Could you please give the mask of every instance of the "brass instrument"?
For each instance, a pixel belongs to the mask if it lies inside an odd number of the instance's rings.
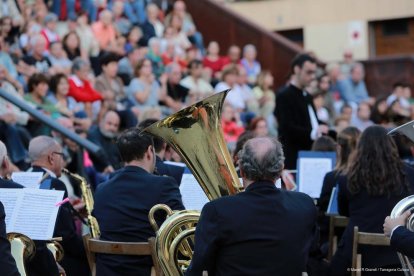
[[[160,137],[170,144],[183,159],[192,172],[207,196],[211,200],[216,199],[222,196],[237,194],[242,189],[229,152],[223,136],[221,124],[221,112],[225,97],[230,90],[227,90],[207,98],[184,109],[146,128],[144,132]],[[155,250],[165,276],[183,275],[191,260],[193,239],[200,212],[188,210],[173,212],[167,205],[158,204],[151,209],[149,216],[150,221],[156,233]],[[161,210],[167,213],[167,218],[159,229],[154,219],[154,213]],[[178,253],[185,257],[185,260],[178,260]]]
[[[11,245],[11,253],[16,263],[19,273],[23,276],[27,275],[25,267],[25,263],[29,260],[34,257],[36,251],[36,247],[34,243],[30,238],[23,234],[11,232],[6,235]]]
[[[391,213],[390,217],[393,218],[397,217],[403,214],[405,211],[414,209],[414,195],[411,195],[399,201],[393,209]],[[398,252],[398,255],[403,269],[406,276],[410,276],[414,275],[414,269],[412,261],[410,258]],[[414,215],[412,214],[407,220],[406,225],[407,229],[411,231],[414,231]]]
[[[391,213],[390,217],[393,218],[397,217],[403,214],[405,211],[414,209],[414,194],[399,201],[393,209]],[[387,135],[393,135],[397,133],[401,134],[405,136],[409,139],[414,142],[414,120],[409,122],[391,130]],[[406,276],[414,275],[414,269],[412,261],[410,258],[398,252],[398,255],[403,269]],[[407,229],[414,232],[414,216],[412,213],[407,220],[406,225]]]
[[[93,207],[94,205],[94,201],[90,186],[84,178],[77,174],[70,172],[66,169],[61,170],[66,174],[79,182],[82,194],[82,198],[85,204],[85,208],[87,213],[87,219],[90,230],[90,231],[92,238],[99,238],[100,234],[99,226],[97,221],[95,217],[92,216]]]

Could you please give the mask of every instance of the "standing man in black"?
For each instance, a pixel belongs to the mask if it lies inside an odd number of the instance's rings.
[[[322,135],[328,133],[328,127],[319,123],[313,103],[312,96],[304,89],[315,79],[317,66],[314,58],[307,54],[299,54],[292,62],[291,68],[293,76],[290,84],[279,92],[276,98],[276,106],[274,114],[278,122],[280,140],[283,144],[286,155],[286,160],[285,164],[287,169],[295,169],[299,150],[310,150],[313,141]]]
[[[233,196],[223,197],[206,204],[201,212],[201,216],[196,228],[194,256],[186,275],[201,276],[203,271],[208,271],[208,275],[256,275],[260,276],[275,275],[297,276],[306,271],[307,260],[311,246],[315,244],[318,235],[317,222],[317,211],[312,199],[304,193],[292,192],[276,188],[275,183],[280,176],[284,167],[284,157],[281,144],[274,138],[254,138],[246,142],[239,154],[239,165],[245,191]]]
[[[140,129],[132,128],[123,132],[118,138],[116,143],[121,157],[125,166],[113,174],[109,180],[99,185],[95,193],[95,204],[93,213],[99,224],[101,233],[100,240],[127,242],[147,242],[149,238],[156,235],[149,222],[148,215],[151,208],[157,204],[165,204],[174,210],[184,210],[178,185],[173,178],[153,175],[156,159],[152,138],[148,135],[142,134]],[[119,255],[99,254],[96,259],[96,276],[111,275],[138,275],[143,276],[151,274],[152,261],[150,257]],[[156,220],[161,221],[161,218]]]

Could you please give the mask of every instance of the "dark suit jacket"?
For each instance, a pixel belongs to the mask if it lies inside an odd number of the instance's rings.
[[[35,255],[31,260],[26,263],[26,270],[29,276],[43,275],[46,276],[46,275],[55,276],[59,275],[58,269],[54,258],[51,252],[47,249],[45,241],[38,241],[34,241],[36,247],[36,251]],[[24,188],[23,186],[15,182],[2,179],[0,179],[0,188]],[[0,255],[4,251],[0,249]],[[2,266],[0,266],[0,273],[2,270]],[[9,275],[1,273],[0,275]]]
[[[174,178],[178,185],[180,185],[181,181],[184,171],[184,167],[177,166],[169,164],[164,163],[157,155],[156,158],[156,163],[157,173],[162,176],[169,176]]]
[[[394,231],[391,237],[391,246],[397,251],[409,257],[410,258],[414,258],[414,233],[410,231],[405,227],[400,226],[396,229]]]
[[[303,150],[310,150],[312,145],[312,141],[310,136],[312,129],[308,108],[309,104],[315,110],[313,103],[312,96],[307,93],[303,96],[303,91],[291,84],[284,88],[277,94],[276,105],[274,114],[278,122],[280,140],[284,147],[285,156],[286,158],[285,163],[286,169],[295,169],[298,151]]]
[[[10,242],[8,241],[6,233],[5,217],[5,213],[4,208],[2,203],[0,201],[0,275],[20,276],[18,275],[20,275],[16,266],[16,264],[14,259],[11,254]]]
[[[223,197],[208,203],[204,206],[196,230],[194,256],[186,275],[191,275],[201,276],[203,270],[207,270],[209,276],[218,275],[275,275],[281,275],[292,276],[299,275],[306,270],[307,259],[311,247],[317,236],[317,226],[316,221],[317,211],[312,199],[304,193],[286,191],[276,188],[272,182],[255,182],[247,187],[246,191],[233,196]]]
[[[368,194],[366,190],[361,190],[358,194],[352,195],[347,188],[347,180],[346,176],[339,177],[338,181],[339,185],[338,198],[338,208],[341,215],[349,217],[349,223],[345,230],[334,257],[331,263],[332,268],[335,272],[334,275],[343,275],[347,274],[346,268],[351,267],[352,257],[353,230],[355,225],[359,227],[359,231],[375,233],[383,233],[383,225],[385,217],[389,215],[394,207],[400,200],[409,195],[414,191],[414,169],[404,164],[405,175],[411,191],[403,191],[400,195],[382,196],[373,197]],[[399,265],[399,260],[395,250],[389,247],[369,246],[361,246],[362,262],[362,267],[368,268],[373,267],[382,267],[395,265]]]
[[[56,222],[54,233],[54,237],[62,237],[62,241],[60,243],[64,250],[64,257],[61,262],[62,267],[64,268],[68,276],[72,275],[77,276],[89,274],[89,266],[87,262],[86,254],[82,239],[76,232],[76,228],[73,220],[71,204],[67,203],[62,205],[59,211]],[[56,178],[50,176],[46,179],[50,179],[51,183],[50,189],[65,191],[64,199],[67,197],[67,192],[65,184],[63,182]],[[33,172],[46,172],[42,167],[33,166]]]
[[[149,223],[148,215],[151,208],[155,205],[161,203],[168,205],[174,210],[179,210],[184,209],[177,183],[175,182],[173,178],[153,175],[141,168],[136,166],[126,166],[113,174],[112,178],[98,186],[95,195],[94,215],[97,219],[100,226],[102,240],[129,242],[147,242],[149,237],[155,236],[154,231]],[[109,255],[99,254],[96,259],[97,269],[97,275],[149,275],[152,263],[151,258],[135,256]]]

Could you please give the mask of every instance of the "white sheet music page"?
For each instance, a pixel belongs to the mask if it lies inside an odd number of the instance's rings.
[[[0,188],[0,200],[4,206],[5,212],[6,218],[5,216],[6,231],[7,233],[12,232],[14,232],[10,229],[11,225],[10,222],[12,219],[12,217],[15,212],[16,205],[20,205],[21,203],[20,202],[22,198],[22,190],[24,189],[12,189]]]
[[[11,176],[12,180],[17,183],[22,185],[27,188],[38,189],[41,180],[43,175],[43,172],[14,172]]]
[[[0,189],[0,199],[8,212],[12,212],[9,220],[6,220],[6,226],[7,232],[16,232],[24,234],[34,240],[48,240],[52,238],[55,226],[57,215],[59,208],[56,204],[62,201],[65,191],[34,189]],[[11,190],[15,190],[15,194],[8,192]]]
[[[299,165],[300,169],[299,174],[299,191],[307,194],[313,198],[319,198],[323,183],[323,180],[327,172],[332,171],[332,160],[328,158],[299,158]]]
[[[182,196],[183,204],[187,210],[197,210],[201,211],[204,205],[209,201],[207,197],[199,184],[195,178],[191,173],[184,173],[181,182],[180,187],[180,191]]]

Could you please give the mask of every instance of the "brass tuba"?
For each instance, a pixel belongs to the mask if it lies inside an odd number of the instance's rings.
[[[92,216],[93,207],[94,205],[94,201],[90,186],[87,182],[85,178],[80,176],[80,175],[73,173],[72,173],[66,169],[61,170],[66,174],[74,179],[79,182],[82,194],[82,198],[85,204],[85,208],[87,213],[87,219],[90,230],[90,231],[92,238],[99,238],[100,234],[100,231],[98,223],[95,217]]]
[[[390,215],[391,219],[397,217],[403,214],[405,211],[414,209],[414,194],[399,201],[393,209]],[[411,121],[396,128],[390,131],[387,135],[393,135],[396,133],[402,134],[412,141],[414,142],[414,121]],[[410,258],[398,252],[398,255],[403,269],[406,276],[410,276],[414,275],[414,269],[413,264]],[[407,220],[406,225],[407,229],[414,232],[414,215],[412,214]]]
[[[23,276],[27,275],[25,265],[25,263],[34,257],[36,251],[36,247],[34,243],[30,238],[23,234],[11,232],[6,235],[11,245],[11,253],[16,263],[19,273]]]
[[[223,196],[236,194],[242,189],[223,135],[221,125],[221,111],[226,96],[230,90],[227,90],[209,97],[186,108],[144,129],[144,132],[160,137],[176,150],[190,169],[210,201]],[[196,225],[201,212],[188,210],[174,212],[165,205],[159,204],[152,208],[149,215],[150,221],[156,233],[155,250],[165,276],[183,275],[191,260],[193,240]],[[167,213],[167,218],[159,229],[154,219],[154,213],[161,210]],[[178,256],[186,258],[179,260]]]

